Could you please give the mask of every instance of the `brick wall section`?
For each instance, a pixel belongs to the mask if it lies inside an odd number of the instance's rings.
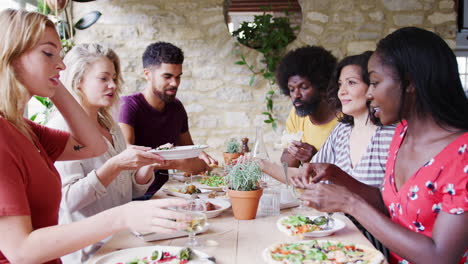
[[[169,41],[183,49],[186,57],[183,76],[178,95],[188,111],[191,134],[196,144],[208,144],[211,148],[207,151],[220,159],[224,142],[231,136],[248,136],[253,144],[255,137],[255,126],[262,123],[263,117],[260,113],[264,111],[264,94],[268,90],[267,83],[259,79],[252,87],[248,85],[250,75],[246,67],[233,64],[239,59],[233,53],[236,42],[228,33],[223,13],[224,0],[100,0],[95,2],[83,3],[73,2],[73,12],[75,19],[92,10],[99,10],[103,14],[98,23],[85,31],[77,31],[76,43],[98,42],[111,47],[121,56],[124,81],[124,95],[140,90],[145,86],[142,72],[141,55],[148,44],[157,41]],[[456,29],[456,14],[454,10],[454,0],[438,0],[336,0],[332,1],[314,0],[299,0],[302,7],[302,26],[296,40],[288,46],[288,50],[307,45],[320,45],[330,50],[339,58],[367,50],[373,50],[377,41],[395,29],[406,26],[417,26],[437,32],[454,48]],[[276,94],[274,110],[279,121],[280,131],[284,126],[284,122],[291,106],[289,98]],[[261,58],[260,53],[245,47],[241,47],[248,61],[258,64]],[[265,142],[270,145],[276,135],[269,126],[264,126]]]

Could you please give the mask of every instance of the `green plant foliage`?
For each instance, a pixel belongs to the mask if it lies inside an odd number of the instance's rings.
[[[272,125],[275,131],[277,127],[276,120],[273,115],[273,97],[275,93],[272,87],[275,83],[275,78],[274,73],[278,64],[282,57],[288,44],[293,41],[296,37],[295,31],[297,31],[299,27],[291,27],[287,11],[285,17],[274,17],[264,12],[262,15],[254,15],[254,22],[243,22],[238,29],[233,32],[233,36],[242,44],[255,49],[264,55],[262,61],[264,68],[257,70],[250,64],[246,60],[245,56],[240,50],[236,51],[241,60],[235,62],[236,65],[246,65],[252,74],[249,81],[249,85],[253,85],[257,75],[261,75],[264,79],[268,81],[270,88],[265,97],[266,112],[261,113],[266,116],[264,122]]]
[[[261,179],[262,173],[260,166],[257,161],[250,159],[238,159],[236,163],[227,167],[226,169],[228,173],[225,178],[227,183],[228,188],[232,190],[243,191],[251,191],[259,189],[259,180]]]
[[[240,151],[240,145],[241,145],[239,141],[234,138],[231,138],[227,141],[226,146],[226,153],[239,153]]]
[[[37,0],[38,6],[37,12],[48,15],[51,19],[55,23],[57,31],[59,35],[63,50],[66,54],[74,46],[74,42],[73,37],[75,33],[75,28],[82,30],[87,28],[91,26],[97,22],[101,15],[100,11],[92,11],[86,15],[81,19],[73,26],[71,17],[68,14],[67,10],[67,6],[62,10],[51,10],[44,0]],[[42,112],[36,113],[30,117],[30,120],[35,121],[39,115],[44,115],[44,121],[38,123],[46,124],[53,107],[53,103],[50,99],[36,96],[33,97],[40,102],[45,108]],[[78,2],[90,2],[96,0],[72,0]]]

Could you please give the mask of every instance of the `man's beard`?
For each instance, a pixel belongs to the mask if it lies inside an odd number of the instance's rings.
[[[320,104],[320,97],[316,96],[314,98],[313,96],[309,102],[306,102],[299,99],[295,99],[293,102],[293,106],[294,105],[296,110],[296,114],[301,117],[303,117],[307,116],[311,114],[317,110]],[[298,106],[297,108],[294,104],[297,102],[303,103],[302,104],[302,106]]]
[[[163,92],[155,90],[153,90],[155,95],[159,97],[163,102],[168,103],[172,102],[174,101],[176,97],[176,92],[174,95],[170,95],[166,94],[166,91],[169,90],[178,89],[176,88],[171,87],[171,88],[164,89],[164,91]]]

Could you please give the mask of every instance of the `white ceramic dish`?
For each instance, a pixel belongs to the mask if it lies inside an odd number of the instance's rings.
[[[231,203],[228,200],[220,198],[214,198],[210,199],[204,199],[202,200],[207,201],[219,207],[221,207],[220,208],[216,210],[208,211],[205,213],[208,219],[209,218],[213,218],[218,216],[224,211],[230,208],[231,207]]]
[[[164,251],[173,254],[177,254],[184,247],[162,246],[158,246],[154,246],[140,247],[124,249],[107,254],[99,258],[94,264],[106,264],[125,263],[131,261],[136,258],[142,258],[151,255],[153,251],[158,250]],[[192,249],[194,257],[194,262],[199,263],[213,263],[212,261],[205,259],[209,257],[209,255],[205,253],[198,250]],[[204,259],[204,261],[202,262],[197,261],[197,259],[200,260]]]
[[[198,156],[202,151],[204,149],[208,147],[207,145],[189,145],[185,146],[179,146],[166,150],[159,150],[153,149],[149,151],[155,153],[162,157],[166,160],[172,160],[185,159],[198,157]]]
[[[225,187],[226,186],[212,187],[205,184],[203,184],[199,182],[197,181],[199,180],[195,180],[194,179],[193,184],[196,186],[200,189],[206,189],[214,191],[223,191]]]
[[[333,228],[327,230],[323,230],[308,232],[303,234],[304,237],[320,237],[329,236],[338,231],[344,228],[346,225],[343,221],[337,218],[332,217],[333,221],[334,221]],[[279,218],[276,224],[279,230],[284,233],[290,236],[294,235],[293,234],[291,230],[286,228],[282,223],[282,221],[288,218],[289,216]],[[320,216],[307,216],[312,220]]]
[[[189,234],[183,231],[177,231],[169,234],[163,233],[153,233],[155,232],[147,233],[141,233],[133,231],[132,233],[136,236],[145,241],[154,241],[168,239],[187,236]],[[210,224],[209,223],[199,232],[196,234],[203,233],[209,229]]]
[[[202,193],[196,194],[186,194],[176,191],[176,189],[171,189],[163,188],[162,191],[168,195],[174,196],[187,199],[195,199],[199,197],[198,195],[200,194],[204,194],[208,195],[209,193],[213,192],[213,190],[201,189],[199,188],[201,192]]]

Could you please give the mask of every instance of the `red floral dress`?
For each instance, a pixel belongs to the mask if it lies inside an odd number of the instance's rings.
[[[384,202],[388,209],[393,221],[410,230],[432,237],[433,226],[440,210],[450,214],[462,214],[468,211],[468,133],[465,133],[452,142],[438,154],[430,160],[422,167],[397,191],[395,184],[394,171],[396,157],[407,130],[407,126],[406,122],[402,122],[396,129],[394,137],[390,146],[384,181],[382,185],[382,193]],[[392,252],[390,260],[390,264],[406,264],[410,263]],[[458,264],[468,263],[468,249]]]

